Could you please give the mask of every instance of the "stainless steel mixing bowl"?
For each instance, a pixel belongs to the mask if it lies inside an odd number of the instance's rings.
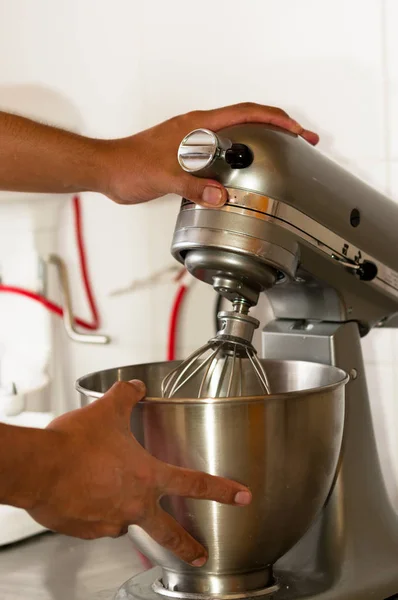
[[[131,426],[133,433],[144,447],[155,456],[173,464],[231,478],[247,485],[253,492],[253,501],[249,507],[231,507],[209,501],[180,498],[164,498],[161,503],[187,530],[208,548],[209,560],[203,568],[195,569],[177,559],[158,545],[137,526],[130,526],[129,534],[141,550],[163,567],[162,585],[169,591],[213,594],[244,594],[270,585],[271,565],[301,538],[324,504],[332,485],[340,452],[344,421],[344,387],[349,379],[341,369],[321,364],[296,361],[262,360],[274,393],[269,396],[259,396],[215,399],[179,398],[164,399],[160,397],[161,382],[166,373],[179,363],[157,363],[112,369],[85,376],[78,381],[77,388],[84,404],[99,397],[118,380],[142,379],[147,384],[148,394],[132,413]]]

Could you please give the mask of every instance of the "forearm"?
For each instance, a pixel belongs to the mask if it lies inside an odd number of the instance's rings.
[[[85,191],[99,191],[106,186],[102,181],[106,175],[102,158],[102,148],[104,141],[91,139],[52,127],[40,124],[22,117],[0,112],[0,190],[30,192],[61,193]]]
[[[57,454],[57,435],[54,431],[12,426],[0,422],[0,503],[26,509],[32,509],[40,499],[44,482],[52,475],[52,462]]]

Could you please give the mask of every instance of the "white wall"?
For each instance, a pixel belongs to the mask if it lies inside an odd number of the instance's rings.
[[[0,0],[0,105],[3,92],[24,84],[33,98],[52,92],[76,114],[84,133],[95,136],[121,136],[141,130],[179,112],[249,100],[283,107],[322,136],[320,147],[385,192],[398,196],[398,2],[391,0],[203,0],[199,2],[177,0],[140,2],[131,0]],[[66,379],[71,388],[76,377],[91,370],[122,364],[158,360],[164,358],[168,314],[175,285],[171,284],[117,298],[108,297],[111,291],[173,262],[168,251],[179,199],[171,196],[143,207],[119,207],[99,195],[84,194],[84,211],[90,266],[104,321],[104,329],[115,340],[107,349],[72,345],[62,337],[68,368]],[[371,387],[375,395],[398,402],[398,338],[393,331],[374,331],[364,343]],[[204,286],[198,284],[190,291],[180,343],[181,356],[195,347],[212,332],[213,294]],[[63,210],[62,248],[73,271],[76,309],[84,317],[87,310],[81,291],[71,225],[70,205]]]

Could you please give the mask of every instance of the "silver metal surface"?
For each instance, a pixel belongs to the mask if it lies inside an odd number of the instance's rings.
[[[268,199],[266,212],[258,211],[258,217],[270,222],[278,223],[280,227],[295,233],[302,239],[323,252],[329,258],[339,261],[341,265],[350,271],[359,271],[366,260],[377,266],[377,274],[372,283],[398,299],[398,272],[388,267],[371,255],[364,252],[360,247],[356,246],[319,223],[299,211],[295,208],[285,203]],[[250,204],[256,211],[256,206],[264,205],[264,198],[238,190],[232,190],[230,201],[231,207],[244,207],[248,205],[248,196],[250,196]]]
[[[216,134],[206,129],[197,129],[188,134],[181,143],[178,150],[178,161],[183,170],[192,173],[202,170],[210,166],[215,159],[221,157],[231,145],[229,141],[221,138]]]
[[[398,221],[398,205],[393,201],[371,187],[326,156],[319,150],[297,136],[269,125],[245,124],[223,129],[216,134],[233,142],[247,145],[253,153],[255,159],[248,168],[237,170],[230,167],[224,160],[214,161],[210,167],[194,174],[198,176],[214,178],[229,188],[252,192],[290,205],[367,254],[394,270],[398,273],[398,254],[391,251],[396,242],[396,228]],[[351,211],[356,208],[360,213],[360,224],[353,228],[350,219]]]
[[[212,592],[211,596],[216,599],[218,598],[222,598],[222,600],[240,600],[250,598],[257,598],[267,596],[276,592],[279,587],[277,584],[271,584],[265,588],[261,588],[254,591],[246,591],[216,594],[217,593]],[[169,598],[175,598],[183,600],[209,600],[209,594],[192,593],[173,590],[168,589],[164,587],[160,578],[158,578],[152,585],[152,590],[157,594]]]
[[[48,533],[21,542],[0,548],[0,600],[114,600],[115,595],[122,582],[140,573],[146,568],[142,562],[138,553],[127,536],[116,539],[106,538],[88,541]],[[153,582],[154,571],[148,571]]]
[[[250,193],[229,189],[230,199],[227,205],[217,210],[204,209],[189,203],[184,203],[178,216],[172,247],[172,254],[185,265],[192,275],[214,286],[214,277],[228,276],[233,281],[237,281],[252,293],[254,302],[260,291],[268,290],[272,283],[268,267],[279,273],[275,293],[279,286],[291,284],[299,274],[298,267],[320,282],[324,286],[336,289],[341,299],[341,306],[345,317],[353,318],[371,327],[398,310],[398,274],[374,258],[301,213],[289,205]],[[367,262],[374,264],[378,275],[371,281],[362,281],[357,274]],[[283,280],[282,273],[290,280]]]
[[[262,361],[274,393],[268,396],[209,399],[160,398],[161,381],[170,368],[169,362],[103,371],[78,380],[78,390],[88,400],[106,392],[116,380],[143,379],[148,385],[148,397],[133,410],[131,424],[132,430],[139,442],[155,456],[169,463],[232,478],[249,486],[253,493],[253,503],[248,507],[240,508],[186,498],[164,498],[161,503],[185,528],[209,549],[209,561],[200,570],[187,565],[157,544],[137,526],[129,527],[129,533],[142,552],[163,567],[162,581],[165,587],[193,593],[225,593],[254,590],[268,586],[270,576],[269,567],[302,536],[321,509],[330,490],[339,456],[344,417],[344,385],[348,379],[343,371],[324,365],[304,362]]]
[[[299,259],[299,245],[293,235],[274,224],[259,218],[257,212],[247,210],[245,214],[229,210],[228,206],[217,209],[207,209],[200,206],[198,210],[191,204],[184,204],[178,216],[171,249],[173,256],[185,264],[187,269],[196,277],[212,285],[215,274],[232,276],[256,288],[264,289],[271,286],[276,276],[270,277],[270,268],[289,277],[294,277]],[[261,285],[264,278],[265,282]]]
[[[232,302],[237,299],[242,298],[252,305],[257,304],[259,293],[273,286],[278,278],[278,273],[282,279],[282,272],[276,268],[281,266],[283,250],[268,245],[270,252],[267,253],[267,263],[254,260],[249,256],[217,248],[212,248],[208,246],[201,248],[193,248],[185,255],[184,262],[186,269],[195,277],[207,283],[211,284],[216,291]],[[286,260],[290,260],[289,268],[294,266],[291,263],[292,255],[285,257],[284,265],[286,266]]]
[[[69,285],[69,280],[66,265],[62,258],[55,254],[51,254],[46,258],[46,262],[55,266],[58,273],[62,297],[63,311],[63,321],[66,332],[70,339],[77,342],[91,344],[107,344],[110,340],[108,336],[97,334],[91,334],[81,333],[75,329],[71,295]]]
[[[210,600],[218,597],[212,595],[206,594],[170,592],[161,587],[161,582],[160,578],[161,574],[160,569],[156,568],[139,575],[134,576],[123,584],[118,591],[114,600],[161,600],[166,597],[171,598],[180,598],[186,600]],[[265,598],[265,600],[270,600],[279,586],[274,584],[257,592],[249,592],[238,594],[227,594],[223,596],[223,600],[237,600],[240,598]]]
[[[398,272],[388,267],[372,256],[363,252],[360,247],[351,244],[346,240],[291,206],[287,204],[240,190],[229,189],[229,199],[227,205],[219,210],[236,213],[238,207],[238,214],[249,214],[248,211],[254,211],[256,218],[275,224],[288,231],[295,233],[303,240],[320,250],[329,258],[339,261],[341,265],[350,271],[360,272],[362,264],[368,261],[376,265],[378,273],[372,283],[398,300]],[[184,203],[182,210],[196,209],[196,205]],[[252,233],[250,229],[247,233]]]
[[[372,409],[368,396],[358,328],[355,323],[338,324],[328,323],[314,323],[310,329],[295,327],[294,321],[277,321],[267,325],[263,334],[263,354],[270,357],[309,360],[316,356],[319,362],[336,365],[348,372],[354,373],[354,377],[346,387],[346,406],[345,427],[341,457],[333,489],[319,517],[299,543],[275,565],[276,574],[280,578],[281,588],[274,600],[306,599],[329,600],[384,600],[398,593],[398,504],[397,499],[398,481],[393,465],[396,461],[383,430],[377,428],[372,417]],[[373,403],[375,410],[381,410],[386,399],[380,391]]]

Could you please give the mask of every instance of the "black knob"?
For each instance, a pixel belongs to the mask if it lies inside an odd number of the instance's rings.
[[[350,218],[350,223],[352,227],[356,227],[360,225],[361,216],[359,210],[355,208],[351,211]]]
[[[243,144],[235,143],[225,152],[225,159],[228,164],[234,169],[242,169],[247,167],[251,165],[253,161],[253,154],[249,147]]]
[[[376,265],[373,262],[365,260],[360,264],[360,268],[358,270],[358,274],[360,279],[364,281],[372,281],[377,275],[378,270]]]

